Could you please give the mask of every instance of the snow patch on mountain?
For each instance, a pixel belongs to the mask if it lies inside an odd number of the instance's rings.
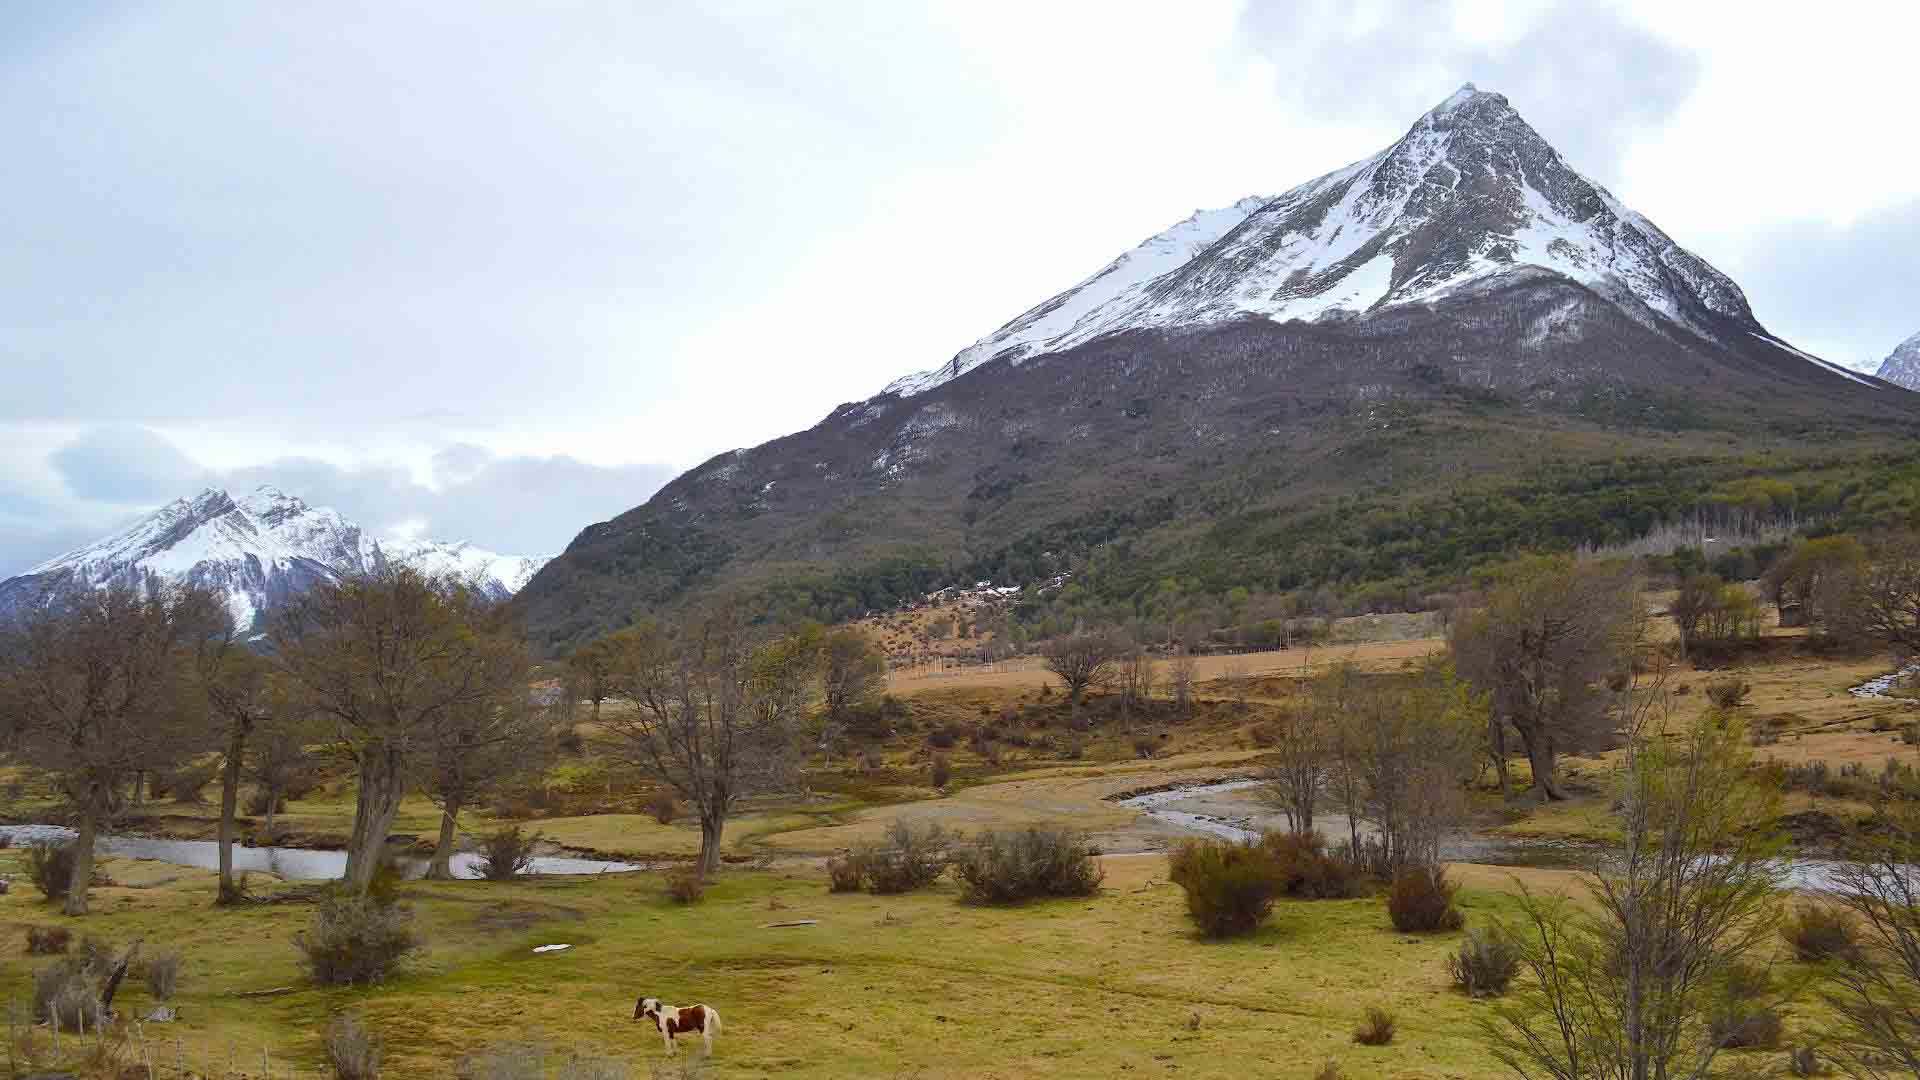
[[[269,485],[237,498],[218,488],[167,504],[118,533],[45,562],[0,583],[0,617],[43,599],[53,590],[74,586],[99,588],[115,583],[190,583],[224,590],[235,624],[243,629],[284,599],[315,584],[402,563],[434,575],[454,574],[496,599],[509,598],[526,583],[547,559],[502,555],[466,543],[411,539],[373,539],[330,507],[314,507]]]
[[[1515,275],[1545,272],[1581,285],[1657,333],[1718,341],[1731,323],[1757,334],[1760,329],[1738,285],[1565,162],[1501,95],[1466,85],[1416,122],[1402,138],[1379,154],[1301,185],[1275,198],[1252,197],[1220,210],[1200,212],[1128,252],[1088,279],[1019,316],[937,368],[898,379],[881,393],[906,397],[925,392],[997,357],[1015,362],[1128,330],[1196,326],[1252,316],[1280,322],[1361,317],[1400,305],[1425,304]],[[1535,333],[1578,333],[1577,327],[1559,323]]]

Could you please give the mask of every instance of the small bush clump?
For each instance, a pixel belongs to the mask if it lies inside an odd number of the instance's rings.
[[[301,962],[315,982],[325,985],[354,985],[378,982],[423,944],[411,927],[411,913],[402,907],[384,904],[372,898],[337,895],[326,898],[316,910],[310,929],[293,937]]]
[[[99,981],[96,967],[85,958],[77,955],[60,958],[35,974],[32,1005],[35,1022],[56,1023],[64,1031],[76,1031],[83,1022],[89,1028],[96,1028],[105,1014],[100,1000]]]
[[[670,872],[666,878],[665,887],[667,895],[678,904],[691,904],[697,902],[704,897],[706,882],[697,868],[685,868]]]
[[[287,808],[285,796],[264,787],[255,787],[249,791],[244,808],[248,815],[261,816],[270,812],[284,812]]]
[[[1726,678],[1708,682],[1703,689],[1713,706],[1726,709],[1734,708],[1744,703],[1752,688],[1746,681],[1736,678]]]
[[[1825,905],[1801,904],[1782,921],[1780,933],[1798,961],[1805,963],[1817,963],[1849,954],[1856,948],[1852,924],[1842,911]]]
[[[1396,1021],[1393,1013],[1378,1007],[1370,1007],[1361,1023],[1355,1030],[1352,1037],[1355,1043],[1370,1046],[1383,1046],[1391,1043],[1395,1035]]]
[[[647,812],[662,826],[672,825],[680,813],[680,807],[672,789],[663,785],[655,788],[646,805]]]
[[[829,891],[835,893],[860,891],[866,884],[865,866],[860,853],[851,852],[845,855],[830,857],[826,865],[829,877]]]
[[[1509,932],[1502,926],[1495,924],[1487,928],[1469,930],[1458,951],[1447,958],[1447,968],[1455,983],[1473,998],[1503,995],[1518,973],[1521,961],[1518,949]]]
[[[1722,1049],[1772,1049],[1778,1046],[1783,1030],[1783,1020],[1776,1010],[1763,1006],[1727,1007],[1712,1017],[1709,1025],[1711,1038]]]
[[[538,834],[525,834],[519,826],[508,826],[496,830],[482,837],[474,872],[478,877],[493,881],[509,880],[525,872],[532,863],[535,846],[541,838]]]
[[[150,996],[159,1001],[170,1001],[178,989],[183,963],[182,955],[176,951],[165,951],[153,955],[145,962],[144,981]]]
[[[962,883],[965,899],[980,903],[1012,903],[1048,897],[1083,897],[1096,895],[1105,876],[1083,838],[1067,830],[1033,827],[1020,830],[989,830],[955,853],[954,868]]]
[[[884,846],[865,848],[854,856],[862,863],[866,888],[875,895],[893,895],[917,890],[933,884],[951,864],[954,839],[939,823],[916,825],[897,819],[888,831]]]
[[[1314,1080],[1344,1080],[1344,1075],[1341,1071],[1337,1061],[1329,1059],[1314,1076]]]
[[[326,1052],[336,1080],[377,1080],[380,1073],[382,1047],[380,1038],[368,1029],[358,1016],[348,1013],[337,1016],[327,1029]]]
[[[1367,888],[1366,875],[1356,862],[1328,850],[1323,836],[1317,832],[1298,833],[1270,832],[1263,835],[1260,844],[1273,858],[1281,878],[1281,894],[1294,899],[1346,899],[1363,895]]]
[[[63,927],[28,926],[26,929],[27,953],[37,955],[49,955],[64,954],[68,949],[71,938],[71,931]]]
[[[934,754],[930,766],[930,783],[934,788],[943,789],[947,786],[951,778],[951,763],[949,757],[945,754]]]
[[[1249,933],[1258,928],[1267,918],[1281,890],[1281,876],[1273,854],[1262,845],[1218,840],[1188,840],[1173,853],[1169,866],[1169,878],[1185,892],[1189,913],[1205,936],[1218,938]]]
[[[1464,924],[1464,916],[1455,905],[1454,899],[1457,886],[1447,880],[1442,866],[1406,866],[1393,879],[1387,900],[1389,914],[1393,927],[1402,932],[1432,932],[1458,930]]]
[[[1791,1049],[1789,1053],[1789,1073],[1797,1077],[1811,1077],[1819,1075],[1822,1071],[1814,1046],[1799,1046]]]
[[[77,853],[74,842],[35,841],[28,847],[28,874],[36,888],[49,900],[63,900],[68,894]]]

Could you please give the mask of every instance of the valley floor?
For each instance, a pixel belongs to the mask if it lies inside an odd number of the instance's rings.
[[[912,693],[915,732],[889,743],[879,770],[836,763],[818,773],[814,798],[759,807],[729,825],[729,866],[701,904],[680,907],[664,896],[662,873],[403,885],[429,949],[400,975],[370,989],[312,989],[298,971],[291,939],[312,917],[305,902],[215,909],[213,874],[164,864],[110,858],[89,917],[65,920],[26,883],[23,851],[0,851],[0,873],[15,885],[0,901],[0,989],[22,1018],[40,960],[21,952],[26,927],[47,924],[187,958],[178,1023],[145,1025],[149,1054],[204,1075],[258,1075],[264,1048],[278,1077],[321,1067],[320,1032],[333,1013],[359,1009],[386,1039],[392,1076],[451,1077],[461,1056],[501,1043],[545,1045],[556,1063],[568,1054],[618,1060],[643,1077],[660,1057],[657,1039],[630,1021],[636,997],[709,1002],[726,1016],[711,1074],[717,1077],[1236,1077],[1309,1077],[1334,1058],[1348,1077],[1469,1078],[1505,1076],[1478,1038],[1475,1021],[1493,1008],[1452,990],[1443,961],[1460,936],[1410,937],[1390,930],[1380,899],[1281,903],[1270,926],[1251,938],[1216,945],[1196,938],[1159,850],[1186,834],[1111,801],[1124,791],[1256,772],[1260,718],[1290,693],[1296,671],[1291,658],[1259,666],[1243,691],[1210,684],[1193,720],[1102,715],[1102,729],[1076,761],[1035,743],[988,762],[961,743],[951,751],[956,779],[944,793],[927,786],[926,732],[1011,707],[1056,729],[1061,700],[1024,681],[930,681]],[[1105,853],[1106,884],[1098,898],[1001,909],[963,905],[950,882],[909,897],[828,894],[820,857],[881,833],[898,818],[934,819],[964,831],[1043,822],[1087,830]],[[1732,675],[1751,682],[1750,721],[1781,738],[1757,752],[1786,762],[1914,760],[1898,733],[1915,705],[1854,697],[1848,688],[1889,669],[1884,659],[1832,660],[1803,656],[1788,645],[1732,672],[1682,672],[1673,679],[1676,723],[1702,714],[1705,683]],[[693,854],[698,834],[688,822],[661,826],[610,785],[604,806],[592,807],[601,777],[590,760],[567,766],[555,783],[598,812],[562,813],[525,822],[557,845],[667,865]],[[1501,804],[1488,776],[1479,795],[1485,831],[1532,839],[1607,839],[1609,757],[1568,761],[1578,799],[1551,807]],[[1578,887],[1567,871],[1456,865],[1471,921],[1510,911],[1516,882],[1547,891]],[[303,838],[346,833],[352,792],[335,783],[294,805],[281,821]],[[156,832],[209,835],[211,808],[167,804],[149,808]],[[1396,1012],[1401,1034],[1385,1048],[1354,1046],[1349,1032],[1373,1004]],[[1845,821],[1865,807],[1845,792],[1793,795],[1793,811]],[[1391,667],[1434,646],[1433,642],[1359,647],[1354,659]],[[409,799],[398,828],[427,839],[438,822],[431,804]],[[1223,817],[1256,817],[1262,809],[1239,794],[1206,805]],[[1813,1004],[1789,1010],[1788,1039],[1820,1027]],[[151,1005],[130,979],[121,1012],[143,1016]],[[1156,757],[1138,758],[1131,746],[1143,731],[1156,737]],[[9,815],[23,821],[45,810],[30,793]],[[501,820],[474,814],[464,828],[477,833]],[[1773,1065],[1772,1054],[1750,1054],[1753,1070]],[[572,948],[538,955],[531,948],[555,942]]]

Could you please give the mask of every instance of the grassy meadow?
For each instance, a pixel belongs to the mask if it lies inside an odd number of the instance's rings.
[[[14,880],[0,904],[0,988],[23,1018],[39,958],[24,953],[25,929],[45,925],[186,957],[177,1023],[144,1025],[148,1055],[162,1071],[183,1060],[195,1076],[262,1075],[263,1049],[276,1076],[323,1076],[322,1030],[336,1013],[358,1010],[385,1040],[389,1077],[452,1077],[462,1056],[502,1044],[544,1045],[555,1068],[570,1055],[615,1061],[642,1077],[663,1060],[657,1036],[629,1019],[638,996],[716,1006],[725,1022],[708,1075],[716,1077],[1312,1077],[1331,1059],[1348,1079],[1455,1080],[1506,1075],[1477,1033],[1494,1007],[1455,990],[1443,963],[1461,935],[1408,936],[1391,930],[1380,899],[1280,903],[1270,924],[1251,937],[1216,943],[1197,937],[1159,849],[1175,838],[1109,799],[1121,791],[1258,770],[1260,720],[1296,690],[1291,659],[1255,667],[1245,689],[1208,684],[1192,721],[1151,714],[1119,719],[1096,699],[1099,725],[1076,760],[1039,741],[982,755],[962,740],[949,750],[955,778],[942,792],[928,782],[929,733],[1013,712],[1036,732],[1057,731],[1066,703],[1028,680],[928,679],[903,692],[912,713],[875,763],[823,762],[810,774],[811,797],[753,806],[728,826],[728,866],[700,903],[682,906],[665,896],[665,873],[401,885],[427,949],[384,984],[356,989],[317,989],[302,976],[291,940],[313,917],[310,901],[215,908],[211,872],[110,857],[89,916],[67,920],[26,881],[24,851],[0,849],[0,875]],[[1108,854],[1099,896],[1000,909],[963,904],[951,880],[906,897],[829,894],[821,856],[878,836],[902,816],[964,830],[1044,823],[1086,830]],[[1753,687],[1743,710],[1780,740],[1756,752],[1785,762],[1915,760],[1898,732],[1912,705],[1853,698],[1846,689],[1890,666],[1881,658],[1826,660],[1784,647],[1728,671],[1680,673],[1672,679],[1676,723],[1703,714],[1706,682],[1737,676]],[[643,797],[588,751],[547,778],[565,797],[532,818],[469,813],[465,833],[519,820],[562,847],[673,865],[698,848],[691,822],[663,825],[642,813]],[[1569,758],[1571,803],[1502,806],[1488,776],[1477,793],[1485,828],[1536,839],[1606,839],[1612,759]],[[1567,871],[1455,866],[1470,924],[1512,912],[1514,885],[1580,892]],[[335,779],[291,806],[279,822],[298,837],[344,835],[351,823],[351,784]],[[140,832],[210,837],[213,807],[166,802],[145,807]],[[1394,1011],[1400,1032],[1388,1047],[1355,1046],[1350,1032],[1370,1005]],[[430,840],[439,814],[425,799],[408,799],[395,832]],[[1865,806],[1843,796],[1793,795],[1788,810],[1850,817]],[[1818,1007],[1808,1001],[1787,1008],[1787,1043],[1820,1033]],[[16,821],[51,812],[49,792],[28,785],[7,814]],[[1354,657],[1390,669],[1429,649],[1405,644]],[[117,1003],[123,1015],[145,1016],[152,1004],[134,977]],[[1759,1073],[1781,1064],[1782,1053],[1751,1051],[1729,1059]],[[304,891],[254,879],[263,898]],[[1136,752],[1142,730],[1157,738],[1152,758]]]

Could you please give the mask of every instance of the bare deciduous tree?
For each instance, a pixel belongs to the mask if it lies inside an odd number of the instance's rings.
[[[568,692],[590,701],[592,709],[591,720],[597,723],[600,718],[602,703],[614,693],[615,667],[618,646],[612,634],[584,644],[566,657],[566,664],[569,675]]]
[[[1359,788],[1358,816],[1373,828],[1381,847],[1383,863],[1392,868],[1433,865],[1439,861],[1439,844],[1447,831],[1464,823],[1467,807],[1464,788],[1476,770],[1478,745],[1486,723],[1487,703],[1456,678],[1446,661],[1432,659],[1412,675],[1360,682],[1349,676],[1346,687],[1338,689],[1342,748]]]
[[[1832,571],[1822,580],[1831,599],[1824,606],[1824,622],[1834,635],[1854,641],[1871,641],[1908,656],[1920,652],[1920,538],[1902,537],[1880,545],[1865,564]]]
[[[1170,660],[1168,667],[1168,684],[1176,712],[1183,718],[1191,717],[1195,707],[1194,691],[1197,664],[1192,652],[1184,648]]]
[[[1675,624],[1683,657],[1691,649],[1707,616],[1719,598],[1722,588],[1721,578],[1709,573],[1696,573],[1684,577],[1669,608],[1669,613]]]
[[[443,810],[439,835],[426,877],[443,880],[452,879],[451,863],[461,811],[510,778],[540,768],[551,744],[548,715],[524,694],[517,699],[478,701],[449,709],[436,718],[424,787],[431,800]]]
[[[222,758],[220,811],[217,831],[218,903],[229,904],[241,898],[233,876],[233,847],[239,786],[250,739],[288,710],[269,663],[250,648],[222,603],[223,618],[218,632],[201,637],[195,652],[195,671],[212,720],[221,727]]]
[[[1644,619],[1637,583],[1629,565],[1542,558],[1529,561],[1491,594],[1485,607],[1456,623],[1451,642],[1459,672],[1479,690],[1491,696],[1492,724],[1503,788],[1507,788],[1503,742],[1507,726],[1517,732],[1530,760],[1535,788],[1547,799],[1563,799],[1555,771],[1559,753],[1601,747],[1613,734],[1612,697],[1604,682],[1626,667]]]
[[[635,705],[604,722],[607,751],[673,788],[698,814],[702,837],[698,868],[703,877],[718,869],[724,826],[742,796],[792,783],[800,749],[800,731],[818,665],[818,642],[795,637],[766,640],[753,632],[743,611],[727,604],[673,629],[651,624],[639,628],[624,642],[617,675],[620,692]]]
[[[1920,805],[1913,801],[1920,792],[1909,790],[1876,805],[1872,821],[1859,831],[1854,860],[1838,863],[1834,876],[1841,904],[1853,914],[1862,939],[1835,957],[1824,999],[1841,1021],[1829,1037],[1844,1070],[1851,1076],[1867,1080],[1920,1076],[1920,917]]]
[[[76,589],[31,612],[0,649],[0,694],[14,725],[15,752],[21,761],[53,778],[74,811],[78,841],[64,911],[71,916],[86,914],[96,838],[131,777],[204,738],[204,708],[192,676],[194,643],[215,629],[217,599],[200,590],[115,584],[101,589]]]
[[[1623,849],[1605,855],[1586,877],[1594,907],[1520,890],[1524,929],[1514,937],[1533,978],[1481,1025],[1496,1057],[1519,1076],[1572,1080],[1595,1078],[1696,1080],[1708,1076],[1720,1047],[1709,1023],[1710,1001],[1728,968],[1771,937],[1783,840],[1762,824],[1776,820],[1780,793],[1751,776],[1744,729],[1737,718],[1716,715],[1675,736],[1633,721],[1622,800]],[[1651,715],[1658,689],[1642,696],[1641,715]]]
[[[821,645],[821,682],[822,710],[829,723],[842,728],[855,710],[870,703],[884,688],[886,680],[886,660],[867,634],[855,629],[842,629],[826,635]]]
[[[1068,692],[1072,717],[1077,727],[1080,706],[1085,692],[1090,686],[1107,680],[1120,651],[1110,636],[1100,633],[1081,633],[1051,639],[1041,647],[1041,655],[1046,668],[1061,680]]]
[[[439,579],[403,566],[337,584],[323,584],[290,599],[274,621],[275,664],[300,703],[330,724],[332,741],[356,766],[357,794],[345,879],[350,891],[364,894],[372,878],[401,799],[430,765],[437,727],[458,710],[513,707],[526,695],[530,663],[520,631],[503,609],[492,607],[454,580]]]

